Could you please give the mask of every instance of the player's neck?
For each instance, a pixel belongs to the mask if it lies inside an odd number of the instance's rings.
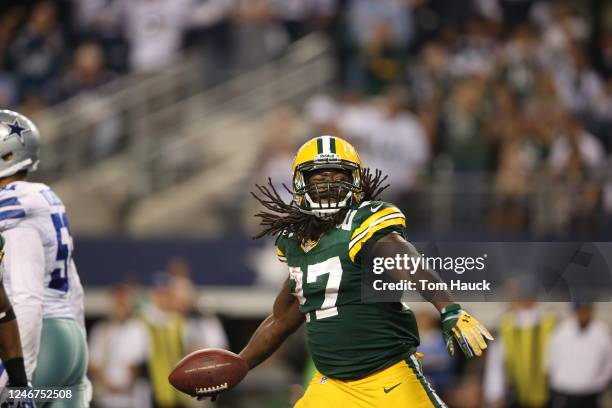
[[[5,187],[9,184],[16,181],[21,181],[25,179],[25,176],[21,175],[11,175],[13,176],[3,177],[5,178],[0,178],[0,188],[4,188]]]

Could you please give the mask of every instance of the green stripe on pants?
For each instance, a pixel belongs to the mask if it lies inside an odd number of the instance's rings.
[[[52,402],[38,402],[36,407],[55,408],[82,408],[86,406],[85,399],[85,378],[88,362],[87,344],[84,332],[76,321],[69,319],[44,319],[43,323],[40,348],[33,380],[33,388],[64,388],[71,391],[71,398],[56,400]]]
[[[439,408],[448,408],[436,393],[430,384],[424,376],[419,362],[414,355],[412,355],[405,360],[414,373],[426,392],[430,400],[434,407]]]

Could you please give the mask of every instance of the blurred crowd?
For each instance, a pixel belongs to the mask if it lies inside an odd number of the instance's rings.
[[[81,93],[87,93],[117,77],[127,73],[145,74],[158,71],[180,60],[185,50],[193,48],[200,50],[207,61],[207,83],[216,83],[226,78],[234,66],[247,69],[280,54],[289,43],[298,39],[313,29],[314,20],[335,14],[338,6],[333,0],[300,1],[188,0],[27,0],[16,2],[3,2],[0,6],[0,105],[16,108],[25,113],[33,112]]]
[[[449,357],[440,333],[438,317],[431,312],[422,310],[417,315],[421,337],[419,351],[425,354],[423,361],[425,374],[447,403],[453,408],[547,408],[597,408],[610,406],[612,379],[612,339],[609,326],[596,318],[596,305],[587,301],[572,304],[570,314],[562,320],[544,304],[530,301],[518,301],[508,304],[508,308],[497,320],[499,324],[495,328],[495,340],[485,354],[485,358],[467,361]]]
[[[204,348],[230,348],[224,327],[216,316],[203,314],[196,304],[196,289],[190,278],[190,266],[181,258],[170,259],[165,270],[153,274],[150,281],[143,286],[130,282],[118,284],[109,291],[108,306],[108,315],[89,330],[89,376],[94,388],[94,402],[96,408],[143,408],[150,407],[173,408],[194,406],[196,402],[172,388],[167,381],[168,374],[182,357],[194,351]]]
[[[337,64],[336,88],[306,101],[302,111],[288,113],[285,108],[272,121],[265,151],[260,172],[281,170],[300,143],[315,134],[331,133],[346,137],[358,146],[367,165],[389,174],[388,198],[427,225],[448,206],[452,217],[468,226],[483,225],[503,234],[538,230],[539,235],[609,233],[612,229],[612,166],[610,162],[612,118],[612,4],[604,0],[239,0],[32,0],[0,4],[0,105],[16,108],[27,114],[77,95],[90,94],[98,87],[126,74],[147,76],[179,61],[188,49],[205,60],[207,85],[220,83],[236,73],[281,56],[292,43],[315,30],[328,36]],[[122,124],[115,120],[101,119],[94,157],[105,157],[116,151]],[[292,115],[310,122],[309,128],[290,140],[278,130],[294,119]]]
[[[425,375],[444,401],[452,408],[602,408],[612,406],[612,336],[609,325],[598,318],[597,304],[583,299],[567,305],[569,310],[551,309],[546,303],[523,300],[505,304],[506,310],[496,316],[491,328],[496,339],[481,359],[468,360],[460,353],[449,356],[440,328],[439,315],[427,304],[414,305],[421,339],[420,351]],[[178,258],[168,261],[167,271],[155,273],[145,287],[130,283],[117,284],[108,294],[108,315],[94,323],[89,332],[89,377],[94,385],[94,408],[180,408],[209,406],[206,401],[198,402],[177,392],[166,381],[168,373],[182,356],[201,348],[218,347],[239,351],[261,320],[253,318],[234,322],[226,316],[222,320],[201,310],[197,304],[188,266],[183,259]],[[239,388],[221,397],[214,407],[286,407],[298,400],[315,369],[305,349],[305,333],[298,331],[273,357],[249,376]]]
[[[337,91],[312,97],[298,117],[305,117],[311,126],[296,138],[301,141],[312,134],[336,134],[355,142],[367,165],[388,174],[391,185],[385,196],[399,203],[416,222],[429,221],[437,200],[447,200],[439,191],[450,191],[454,218],[463,219],[466,226],[485,225],[497,233],[520,233],[542,227],[540,233],[552,235],[609,231],[612,212],[611,164],[612,92],[610,37],[612,30],[612,6],[605,2],[561,0],[557,1],[495,0],[487,1],[418,1],[348,2],[340,20],[344,29],[336,40],[340,65]],[[266,158],[289,158],[295,146],[277,155],[274,149],[266,151]],[[272,144],[280,144],[281,135],[271,128]],[[431,191],[438,184],[443,190]],[[423,206],[431,212],[423,215]],[[544,215],[535,220],[534,214]]]

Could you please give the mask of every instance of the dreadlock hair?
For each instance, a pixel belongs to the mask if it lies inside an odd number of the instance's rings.
[[[340,223],[346,213],[347,209],[340,210],[330,219],[321,219],[313,215],[305,213],[292,203],[285,203],[279,195],[270,178],[268,178],[268,186],[256,185],[261,197],[253,192],[250,194],[269,211],[262,211],[254,215],[261,219],[260,224],[264,229],[252,238],[257,239],[269,235],[273,236],[284,232],[293,233],[298,242],[317,239],[322,233]],[[387,180],[388,176],[383,176],[381,171],[376,168],[374,176],[369,169],[361,169],[361,181],[364,201],[376,200],[385,189],[389,187],[389,184],[381,185]],[[283,183],[284,187],[289,193],[293,192]]]

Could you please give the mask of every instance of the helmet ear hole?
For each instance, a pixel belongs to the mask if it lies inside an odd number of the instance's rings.
[[[11,152],[5,154],[1,157],[3,161],[9,161],[13,159],[13,153]]]

